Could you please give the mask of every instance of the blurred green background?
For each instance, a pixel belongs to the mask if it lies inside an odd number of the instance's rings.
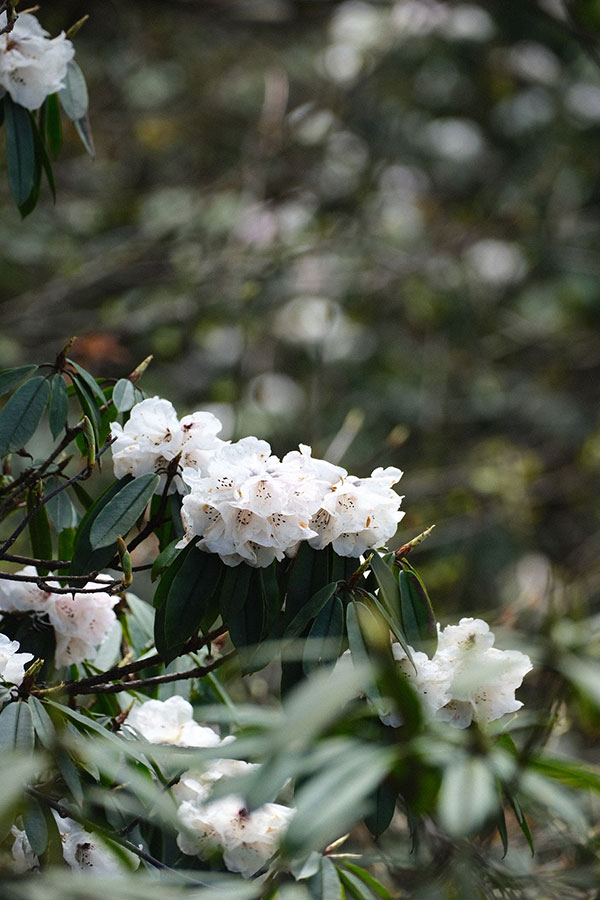
[[[70,335],[79,336],[72,355],[98,375],[117,377],[154,353],[143,387],[172,400],[181,413],[208,407],[222,417],[228,436],[260,435],[282,454],[301,441],[360,475],[390,463],[404,469],[405,540],[435,521],[438,527],[418,556],[440,617],[494,610],[503,623],[535,626],[566,607],[577,614],[596,610],[599,581],[600,323],[600,70],[593,59],[600,27],[600,4],[501,0],[476,3],[344,0],[134,0],[57,3],[43,5],[37,16],[53,34],[88,12],[91,18],[76,38],[77,58],[88,79],[97,158],[90,162],[65,119],[65,149],[57,166],[58,204],[46,195],[30,219],[20,223],[3,178],[0,217],[0,353],[3,366],[52,358]]]

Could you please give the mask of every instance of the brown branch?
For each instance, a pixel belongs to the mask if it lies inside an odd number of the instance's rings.
[[[75,682],[68,682],[66,687],[73,686],[79,687],[77,693],[86,693],[86,688],[123,677],[164,662],[159,653],[153,655],[122,666],[117,665],[106,671]],[[181,656],[202,648],[225,634],[227,630],[226,626],[222,626],[200,637],[188,640],[184,645]]]
[[[66,569],[70,567],[71,563],[67,561],[59,560],[45,560],[14,554],[3,554],[3,559],[8,562],[12,562],[25,565],[31,565],[38,566],[49,569]]]
[[[70,696],[75,696],[82,693],[97,694],[113,694],[177,681],[203,677],[221,666],[236,655],[236,651],[231,651],[206,666],[199,666],[184,672],[175,672],[147,678],[133,680],[124,683],[108,684],[98,684],[92,687],[81,689],[78,683],[64,684],[61,689]],[[31,694],[44,696],[44,689],[37,691],[32,691]]]

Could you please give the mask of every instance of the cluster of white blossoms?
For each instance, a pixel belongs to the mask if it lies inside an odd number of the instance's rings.
[[[11,31],[0,35],[0,86],[6,90],[14,102],[30,110],[36,110],[41,106],[47,96],[58,91],[63,87],[68,64],[73,59],[75,51],[71,42],[63,33],[51,39],[32,13],[21,13],[18,17]],[[7,24],[7,15],[4,11],[0,16],[0,29],[5,28]]]
[[[311,448],[305,445],[279,459],[266,441],[250,436],[230,444],[216,437],[222,425],[211,413],[198,412],[179,420],[170,402],[154,397],[136,404],[126,425],[112,424],[114,470],[117,477],[159,472],[164,490],[167,464],[179,456],[180,473],[174,478],[170,489],[184,493],[181,512],[185,535],[182,545],[195,540],[199,549],[218,554],[227,565],[234,566],[242,562],[259,567],[295,554],[303,539],[317,550],[330,545],[341,556],[358,557],[368,549],[380,546],[393,536],[405,512],[399,510],[402,499],[392,488],[403,475],[397,467],[378,468],[368,478],[358,479],[341,467],[312,457]]]
[[[80,592],[57,594],[40,589],[35,582],[15,581],[0,581],[0,613],[32,613],[40,617],[46,617],[54,629],[56,641],[55,665],[60,666],[83,661],[94,657],[98,646],[104,641],[116,620],[113,608],[118,602],[119,598],[102,591],[87,593]],[[28,566],[16,574],[37,578],[37,572],[33,566]],[[53,586],[53,580],[45,580],[49,587]],[[84,587],[90,588],[98,585],[90,583]]]
[[[292,808],[275,803],[267,803],[252,812],[246,810],[243,799],[234,793],[217,799],[210,799],[217,782],[255,770],[258,765],[235,759],[214,759],[207,762],[206,768],[201,771],[186,771],[171,790],[178,805],[177,813],[181,828],[177,836],[177,844],[184,854],[209,859],[216,854],[222,854],[223,861],[228,870],[248,878],[258,873],[276,853],[282,836],[294,812]],[[163,702],[152,699],[132,708],[127,722],[148,741],[187,747],[213,747],[228,744],[235,739],[231,736],[221,739],[213,729],[200,725],[193,720],[193,707],[180,696],[174,696]]]
[[[515,692],[532,666],[529,656],[519,651],[499,650],[493,646],[495,638],[487,623],[480,619],[462,618],[458,625],[449,625],[442,629],[438,626],[438,648],[430,660],[425,653],[411,650],[414,668],[399,643],[392,643],[394,657],[400,668],[422,700],[425,708],[436,719],[446,721],[459,728],[466,728],[474,721],[482,723],[495,720],[522,707],[523,703],[515,698]],[[384,716],[385,723],[396,726],[402,723],[396,715]]]
[[[77,871],[86,871],[93,868],[98,875],[115,875],[123,872],[123,854],[125,853],[132,867],[137,869],[140,859],[132,853],[119,848],[119,856],[114,854],[91,833],[87,831],[76,821],[68,817],[62,817],[53,809],[52,814],[56,822],[61,840],[63,859],[70,869]],[[11,830],[14,840],[12,846],[13,870],[16,875],[39,869],[39,861],[32,848],[26,833],[15,825]]]
[[[123,427],[118,423],[111,424],[112,452],[115,477],[120,478],[129,474],[135,477],[151,473],[158,473],[162,477],[158,489],[162,491],[166,482],[168,465],[180,455],[180,468],[191,467],[200,471],[204,471],[211,456],[224,442],[216,437],[222,428],[221,422],[209,412],[197,412],[179,419],[173,405],[165,399],[154,397],[145,399],[133,407],[129,419]],[[169,488],[170,492],[185,490],[180,476],[176,475]]]
[[[0,633],[0,680],[8,684],[19,686],[23,680],[26,664],[30,662],[33,658],[32,653],[19,653],[20,645],[17,641],[13,641],[5,635]]]

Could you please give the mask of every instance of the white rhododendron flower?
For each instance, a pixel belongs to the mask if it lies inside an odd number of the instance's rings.
[[[0,35],[0,86],[6,90],[14,102],[30,110],[38,109],[48,95],[55,93],[63,87],[68,64],[73,59],[75,51],[71,42],[63,33],[51,39],[35,17],[29,13],[21,13],[18,17],[11,31]],[[0,16],[0,29],[7,25],[7,15],[4,11]]]
[[[402,499],[391,487],[399,481],[403,473],[395,467],[376,468],[370,477],[361,479],[351,475],[341,478],[329,488],[318,511],[311,520],[310,525],[318,534],[308,542],[316,549],[322,549],[331,543],[338,556],[358,557],[368,549],[384,545],[394,534],[405,513],[399,509]]]
[[[93,834],[85,830],[79,823],[68,817],[61,817],[56,811],[52,810],[58,829],[62,844],[62,849],[64,860],[71,869],[85,871],[93,867],[98,874],[112,875],[122,873],[124,868],[123,861],[113,853]],[[139,863],[139,858],[133,854],[120,848],[118,852],[126,854],[132,866],[137,869]]]
[[[25,831],[14,825],[11,829],[11,833],[14,839],[11,849],[13,859],[12,870],[15,874],[22,874],[39,868],[39,860],[37,856],[34,852]]]
[[[0,582],[0,613],[28,612],[47,618],[54,629],[56,641],[55,664],[59,666],[77,663],[95,656],[97,649],[107,637],[116,620],[113,607],[119,602],[119,598],[103,591],[90,593],[76,592],[64,594],[56,594],[42,590],[34,583],[16,581],[12,582]],[[37,572],[33,566],[28,566],[16,574],[37,578]],[[48,585],[59,584],[51,579],[45,579]],[[85,588],[98,587],[97,583],[88,583]]]
[[[184,854],[208,858],[216,851],[223,852],[223,860],[229,871],[239,873],[246,878],[251,877],[267,864],[277,851],[281,839],[295,810],[276,803],[267,803],[252,812],[248,812],[241,797],[233,795],[202,804],[184,800],[178,810],[178,817],[182,827],[177,837],[177,844]]]
[[[221,744],[220,736],[211,728],[200,725],[193,720],[193,706],[180,696],[174,695],[165,701],[149,700],[133,707],[129,713],[127,723],[137,731],[149,742],[167,744],[185,747],[212,747]]]
[[[0,679],[9,684],[20,685],[23,679],[25,667],[34,657],[32,653],[19,653],[20,646],[19,642],[10,640],[6,635],[0,633]]]
[[[275,559],[282,560],[287,552],[292,552],[300,541],[317,535],[308,525],[312,514],[319,508],[322,492],[319,480],[307,476],[290,460],[282,462],[272,454],[268,443],[251,436],[232,444],[222,446],[208,464],[208,470],[205,478],[194,469],[184,468],[184,479],[191,491],[183,498],[181,515],[186,534],[184,544],[197,537],[199,548],[219,555],[226,564],[234,566],[243,561],[253,566],[265,567]]]
[[[504,651],[493,647],[495,638],[487,623],[480,619],[462,618],[458,625],[448,625],[442,630],[438,627],[438,647],[432,659],[411,649],[411,653],[416,669],[412,666],[400,644],[393,642],[392,649],[400,669],[422,699],[425,707],[434,717],[460,728],[467,728],[472,721],[489,722],[521,708],[523,704],[515,698],[515,692],[532,666],[530,657],[518,651]],[[396,715],[385,717],[385,723],[396,726],[402,723]]]
[[[179,467],[190,467],[203,472],[214,452],[225,442],[216,437],[222,428],[221,422],[210,412],[197,412],[179,419],[173,405],[165,399],[154,397],[145,399],[132,408],[129,419],[123,427],[118,423],[111,423],[111,436],[116,439],[112,445],[114,472],[117,479],[129,474],[136,477],[150,473],[160,473],[159,491],[163,490],[166,483],[166,468],[181,453]],[[184,489],[180,478],[177,474],[169,487],[169,492]]]

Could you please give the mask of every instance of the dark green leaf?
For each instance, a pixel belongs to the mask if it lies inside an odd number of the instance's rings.
[[[0,395],[9,392],[36,371],[39,367],[35,365],[26,365],[0,371]]]
[[[374,896],[362,881],[352,872],[339,869],[338,872],[340,880],[346,889],[346,896],[352,898],[352,900],[373,900]]]
[[[128,379],[123,378],[116,382],[113,390],[112,399],[116,409],[120,412],[124,412],[129,410],[135,405],[135,389],[133,383]]]
[[[74,552],[75,536],[76,532],[75,528],[68,528],[63,530],[59,533],[58,540],[58,557],[60,560],[67,561],[71,560]]]
[[[83,415],[87,416],[92,427],[97,448],[101,447],[100,440],[101,416],[94,398],[83,379],[76,373],[73,377],[73,384],[74,390],[79,402]],[[78,439],[77,443],[82,456],[85,456],[87,452],[86,444],[82,435],[78,435]]]
[[[67,361],[75,370],[85,384],[89,392],[103,405],[106,401],[104,394],[94,377],[77,363],[71,359],[67,359]]]
[[[43,415],[49,396],[49,386],[47,380],[40,375],[28,381],[18,389],[8,401],[0,414],[0,458],[10,452],[22,448],[34,433]]]
[[[331,596],[318,615],[312,625],[306,640],[303,662],[304,671],[307,675],[314,669],[324,664],[334,662],[339,656],[344,634],[344,611],[343,604],[339,596]]]
[[[65,488],[45,503],[45,506],[53,526],[58,533],[62,532],[65,529],[75,528],[78,523],[79,516]],[[58,478],[52,476],[46,483],[45,495],[49,495],[63,484]]]
[[[82,118],[86,114],[88,107],[88,94],[86,82],[83,73],[79,67],[74,61],[70,61],[67,67],[67,71],[63,83],[63,87],[58,93],[61,104],[68,117],[74,122]]]
[[[99,499],[89,508],[79,525],[76,534],[71,565],[69,573],[73,575],[81,575],[104,568],[111,560],[115,553],[115,546],[104,547],[93,551],[90,541],[90,533],[92,525],[97,517],[105,507],[124,486],[132,481],[131,476],[126,476],[108,487]]]
[[[62,752],[57,755],[56,761],[61,775],[66,785],[77,804],[82,806],[84,797],[83,790],[79,773],[70,756],[66,752]]]
[[[39,803],[32,797],[28,797],[26,806],[23,813],[23,819],[24,829],[32,849],[35,854],[40,856],[45,852],[48,841],[48,830],[45,817],[42,809]]]
[[[365,823],[371,834],[376,838],[380,837],[386,830],[390,824],[395,813],[398,790],[386,781],[379,785],[373,796],[373,809],[365,818]]]
[[[6,93],[4,99],[6,135],[6,151],[8,178],[11,192],[18,208],[27,202],[33,190],[36,176],[36,161],[32,123],[29,111],[13,102]]]
[[[79,482],[74,482],[71,486],[80,504],[86,512],[91,508],[94,503],[94,499]]]
[[[28,528],[33,556],[38,559],[47,560],[52,559],[53,547],[50,524],[45,506],[36,507],[39,497],[38,492],[30,489],[27,494],[27,506],[28,514],[32,514],[28,524]],[[40,575],[48,574],[49,569],[38,566],[37,570]]]
[[[156,558],[152,566],[151,575],[151,581],[154,582],[173,561],[180,552],[177,546],[180,540],[176,539],[168,544],[164,549]]]
[[[63,376],[59,374],[55,374],[52,379],[51,384],[51,393],[49,405],[49,423],[52,434],[55,439],[67,423],[68,405],[67,388]]]
[[[7,751],[16,750],[25,754],[34,750],[34,733],[31,714],[28,704],[24,701],[19,700],[4,706],[0,714],[0,752],[3,753]]]
[[[44,129],[50,151],[55,158],[58,156],[62,145],[62,128],[60,116],[59,102],[57,94],[51,94],[46,97],[43,109],[44,114],[43,119],[44,125]]]
[[[312,596],[315,592],[311,588],[313,569],[318,552],[310,547],[307,542],[302,541],[296,556],[292,562],[287,582],[286,597],[286,616],[291,621],[296,614],[303,608],[306,603],[307,598]]]
[[[40,133],[34,115],[30,114],[36,157],[38,164],[44,171],[52,194],[53,200],[56,200],[56,187],[51,162],[46,149],[44,138]]]
[[[95,518],[90,530],[90,543],[93,550],[113,545],[119,536],[125,537],[142,514],[159,483],[160,479],[158,475],[150,473],[134,479],[123,487],[99,512]]]
[[[533,838],[526,818],[523,812],[519,802],[515,796],[505,790],[506,795],[513,810],[519,826],[529,845],[532,856],[535,854],[535,850]]]
[[[389,615],[398,626],[402,629],[401,608],[401,600],[398,584],[391,570],[376,551],[372,555],[370,561],[370,567],[375,576],[379,589],[379,598],[386,609]]]
[[[285,639],[292,639],[300,635],[311,621],[318,615],[334,593],[337,587],[337,583],[335,582],[325,586],[315,593],[297,612],[287,626],[285,626],[284,635]]]
[[[181,645],[196,632],[202,623],[223,573],[224,565],[216,554],[205,553],[195,547],[195,552],[188,554],[172,581],[164,606],[164,634],[167,647],[172,648]]]
[[[344,867],[349,870],[368,886],[375,894],[384,900],[393,900],[392,894],[370,873],[365,869],[359,866],[344,860],[343,863]]]

